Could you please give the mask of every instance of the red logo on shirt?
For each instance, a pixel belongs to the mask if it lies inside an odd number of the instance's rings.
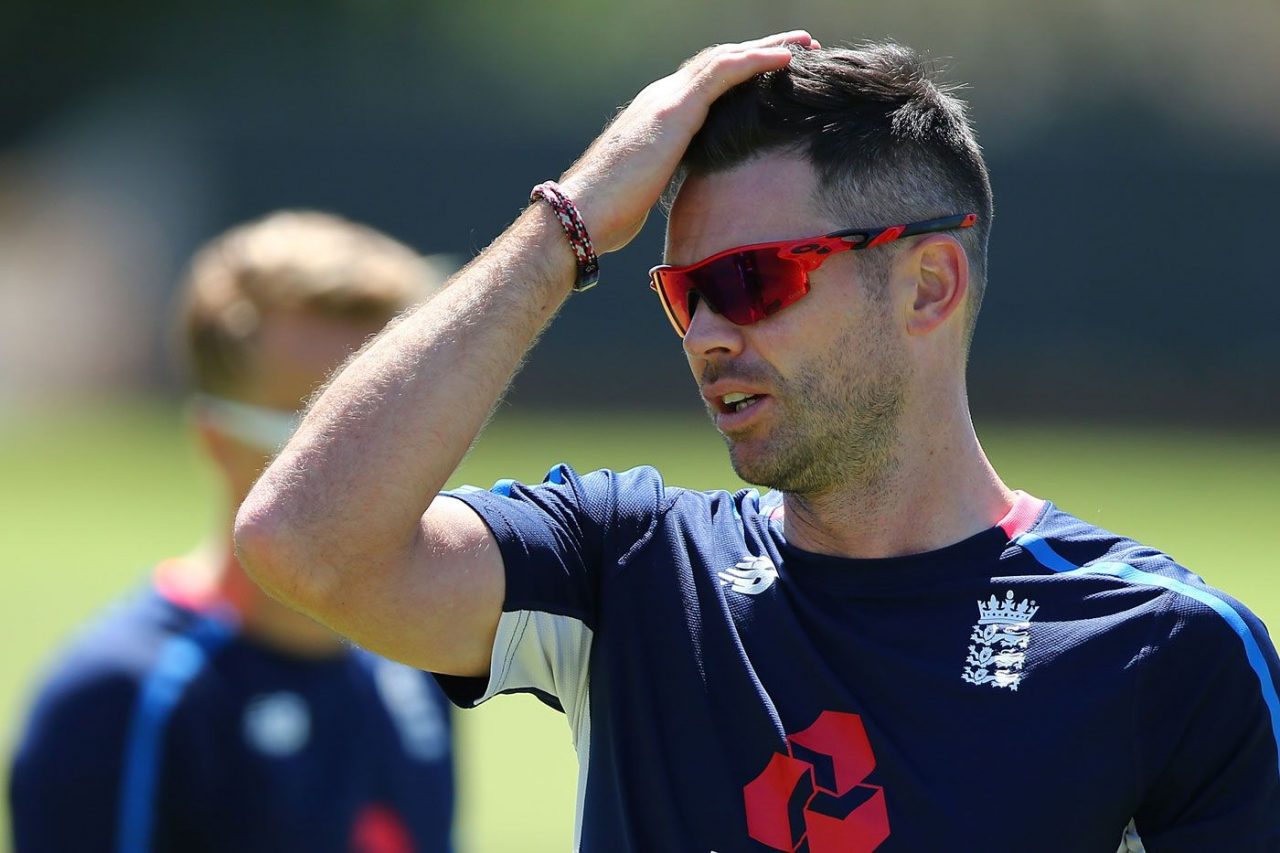
[[[875,757],[859,715],[825,710],[809,728],[787,737],[788,754],[775,753],[766,768],[743,788],[749,836],[774,850],[789,851],[807,850],[811,853],[871,853],[891,834],[882,787],[863,783],[875,766]]]
[[[378,805],[370,805],[360,812],[353,827],[351,846],[352,853],[414,853],[414,845],[409,832],[399,815],[390,808]]]

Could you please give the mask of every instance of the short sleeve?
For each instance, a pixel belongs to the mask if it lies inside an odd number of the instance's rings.
[[[603,470],[580,476],[566,465],[559,465],[538,486],[501,481],[488,491],[467,487],[446,494],[468,504],[485,521],[497,541],[504,563],[506,591],[488,680],[436,676],[453,702],[468,708],[500,693],[529,692],[576,720],[586,696],[586,680],[593,636],[598,627],[600,589],[603,575],[620,564],[637,543],[651,535],[666,497],[660,476],[650,467],[621,472]]]
[[[106,671],[87,673],[63,671],[55,675],[38,698],[15,751],[9,785],[9,800],[15,850],[32,853],[74,850],[89,853],[115,850],[119,789],[128,725],[137,694],[137,683],[125,674]]]
[[[1215,591],[1198,601],[1180,597],[1162,635],[1155,639],[1138,718],[1142,766],[1148,783],[1134,821],[1148,853],[1196,853],[1207,850],[1280,851],[1280,752],[1277,740],[1280,710],[1275,687],[1280,674],[1276,651],[1263,624],[1241,604]]]

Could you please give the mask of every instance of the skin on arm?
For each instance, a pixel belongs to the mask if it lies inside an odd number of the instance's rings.
[[[429,671],[485,676],[504,596],[504,570],[497,544],[479,516],[459,501],[438,497],[535,340],[569,293],[576,274],[575,259],[561,228],[548,206],[536,203],[435,297],[388,327],[341,370],[312,405],[297,433],[259,480],[239,510],[234,533],[241,562],[253,578],[271,594],[372,651]],[[648,85],[567,172],[560,183],[579,208],[599,255],[622,248],[638,233],[716,98],[734,85],[790,62],[790,45],[818,46],[805,32],[794,32],[704,50],[671,75]]]

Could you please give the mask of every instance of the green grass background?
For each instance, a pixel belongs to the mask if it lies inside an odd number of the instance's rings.
[[[178,409],[162,403],[67,408],[0,419],[0,632],[0,737],[7,753],[25,712],[31,682],[78,623],[142,578],[155,560],[187,551],[216,520],[217,484],[194,451]],[[1280,585],[1270,542],[1280,509],[1280,433],[987,424],[979,430],[990,456],[1009,484],[1052,499],[1074,513],[1162,548],[1219,587],[1243,599],[1270,625],[1280,620]],[[566,851],[571,845],[576,767],[564,718],[526,697],[505,697],[459,717],[460,843],[468,851]],[[703,488],[737,486],[718,438],[701,417],[566,415],[554,417],[504,410],[460,470],[456,482],[486,485],[503,476],[537,481],[554,462],[565,461],[582,470],[653,463],[672,484]],[[7,813],[0,807],[0,827],[8,844]]]

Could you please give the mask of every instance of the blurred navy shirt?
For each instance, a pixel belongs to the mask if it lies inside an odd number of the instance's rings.
[[[321,660],[300,658],[269,649],[240,634],[233,620],[178,604],[150,588],[116,606],[77,639],[42,687],[16,753],[9,787],[15,848],[20,853],[59,851],[137,853],[144,851],[291,851],[361,853],[417,853],[449,850],[454,800],[450,717],[431,676],[354,648]]]

